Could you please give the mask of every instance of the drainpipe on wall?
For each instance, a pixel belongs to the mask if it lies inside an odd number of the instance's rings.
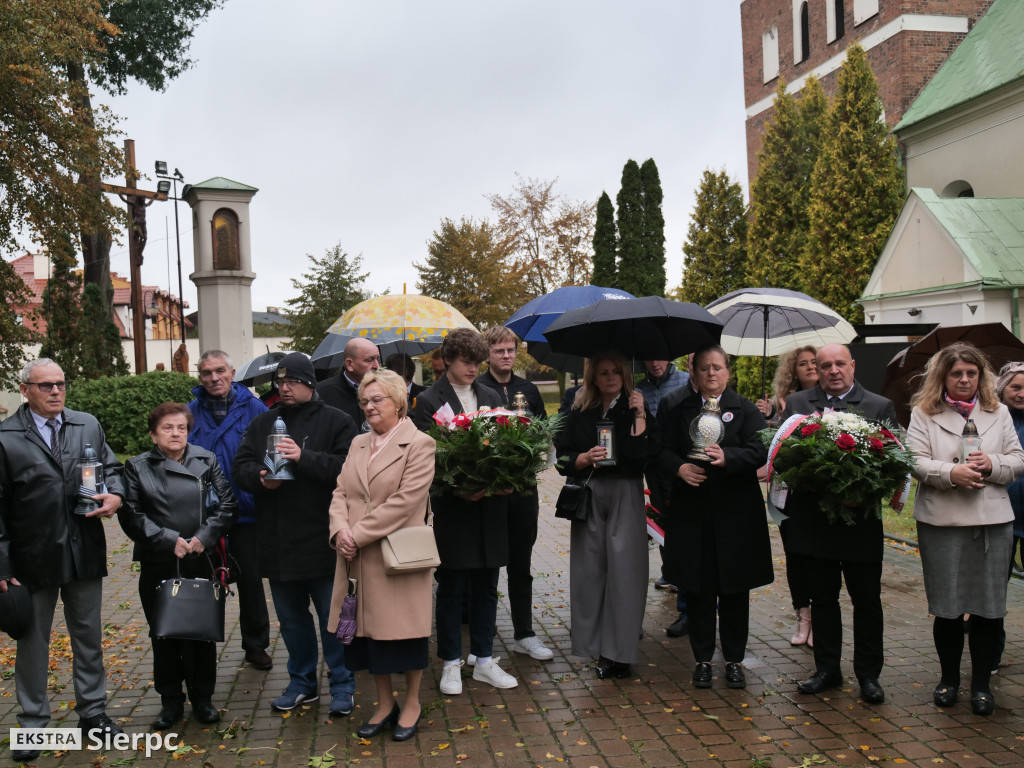
[[[1021,337],[1021,328],[1019,302],[1019,287],[1013,287],[1011,295],[1011,331],[1019,340]]]

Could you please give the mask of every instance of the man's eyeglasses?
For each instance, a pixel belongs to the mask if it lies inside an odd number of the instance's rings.
[[[66,387],[66,381],[59,381],[57,382],[25,382],[29,386],[36,386],[42,393],[50,393],[55,386],[58,391],[65,391]]]
[[[390,395],[378,395],[368,399],[359,399],[357,402],[361,409],[365,409],[368,404],[372,404],[376,407],[380,405],[380,403],[386,399],[391,399]]]

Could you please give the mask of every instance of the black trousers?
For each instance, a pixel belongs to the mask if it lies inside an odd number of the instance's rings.
[[[811,556],[807,560],[811,592],[815,663],[818,672],[839,671],[842,651],[842,621],[839,599],[843,579],[853,604],[854,652],[853,667],[858,680],[879,678],[884,662],[883,633],[883,614],[880,593],[882,563],[833,560]]]
[[[488,657],[492,655],[497,603],[497,587],[500,568],[454,569],[441,566],[434,572],[437,583],[435,614],[438,657],[444,661],[459,659],[462,655],[462,620],[463,606],[468,602],[468,612],[470,636],[470,653],[479,657]]]
[[[749,591],[721,595],[719,580],[719,565],[713,524],[706,520],[701,533],[701,571],[700,590],[696,592],[686,591],[689,621],[689,639],[695,662],[710,662],[715,654],[716,623],[725,661],[739,663],[744,659],[749,631]]]
[[[786,556],[786,571],[787,581],[794,609],[799,610],[811,605],[810,582],[808,571],[808,562],[809,556],[800,554],[790,551],[789,538],[792,523],[787,519],[782,522],[779,527],[784,549]]]
[[[152,638],[154,687],[165,704],[184,702],[185,696],[182,691],[183,681],[190,701],[194,704],[211,702],[216,680],[216,643],[173,639]],[[139,590],[140,600],[148,622],[152,627],[156,588],[162,580],[174,577],[177,573],[175,563],[142,561],[140,565]],[[181,574],[186,577],[210,578],[210,566],[205,557],[181,560]]]
[[[229,552],[237,561],[242,572],[234,586],[238,595],[241,638],[243,648],[246,652],[264,650],[268,648],[270,643],[270,625],[264,584],[259,571],[259,544],[255,524],[241,523],[234,527],[228,537]]]
[[[515,639],[520,640],[524,638],[534,636],[532,610],[533,597],[532,552],[537,538],[539,510],[538,492],[535,488],[529,496],[513,495],[508,498],[508,540],[509,560],[506,569],[508,595]]]

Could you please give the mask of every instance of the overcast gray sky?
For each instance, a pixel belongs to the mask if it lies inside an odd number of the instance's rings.
[[[307,253],[319,256],[338,242],[352,256],[363,254],[369,289],[415,292],[416,271],[411,263],[424,260],[427,241],[443,217],[489,216],[485,194],[511,192],[516,174],[558,181],[555,190],[571,198],[594,200],[606,189],[614,200],[625,160],[655,158],[664,188],[669,288],[681,282],[682,247],[702,170],[723,168],[747,190],[739,3],[735,0],[577,0],[351,2],[347,0],[230,0],[199,27],[190,51],[196,65],[159,94],[134,83],[127,97],[96,96],[120,115],[126,136],[135,139],[137,166],[152,177],[154,159],[165,160],[192,184],[219,175],[260,188],[250,207],[254,266],[253,309],[280,304],[297,293],[289,282],[308,269]],[[149,237],[143,274],[146,283],[168,287],[164,218],[170,225],[171,290],[176,293],[173,204],[160,202],[148,210]],[[185,298],[195,307],[190,212],[180,203]],[[111,268],[128,275],[127,248],[114,245]]]

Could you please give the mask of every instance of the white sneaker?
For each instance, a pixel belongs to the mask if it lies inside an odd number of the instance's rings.
[[[473,654],[469,654],[466,661],[466,666],[474,667],[477,662],[477,656]]]
[[[517,653],[528,655],[537,660],[545,661],[553,658],[553,651],[544,645],[538,636],[530,636],[514,642],[513,650]]]
[[[499,657],[494,656],[488,663],[479,663],[474,666],[473,679],[487,683],[496,688],[503,689],[515,688],[518,684],[518,680],[516,678],[502,670],[498,664]]]
[[[443,668],[442,678],[439,686],[442,693],[448,695],[460,695],[463,691],[463,687],[461,671],[464,662],[461,660],[455,664],[446,664]]]

